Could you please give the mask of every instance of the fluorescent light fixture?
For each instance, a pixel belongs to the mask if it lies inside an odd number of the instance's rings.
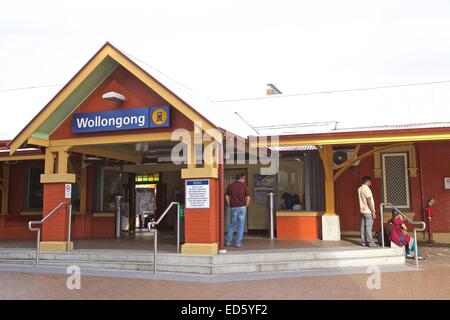
[[[123,102],[126,100],[125,96],[119,93],[112,91],[104,94],[103,94],[102,98],[106,100],[115,101]]]

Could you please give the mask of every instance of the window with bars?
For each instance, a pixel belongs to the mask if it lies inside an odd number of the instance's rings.
[[[408,153],[384,153],[382,156],[383,182],[383,201],[390,203],[399,208],[410,208],[410,193],[408,171]]]

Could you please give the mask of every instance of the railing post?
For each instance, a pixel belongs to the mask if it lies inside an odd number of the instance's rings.
[[[269,206],[270,224],[270,239],[274,239],[274,192],[270,192],[268,193],[269,197]]]
[[[70,252],[71,246],[71,228],[72,210],[72,204],[69,204],[68,221],[68,235],[67,244],[67,248],[66,252]]]
[[[418,252],[417,234],[417,231],[415,227],[414,229],[414,240],[415,244],[414,242],[415,248],[415,257],[416,267],[419,267]]]
[[[157,229],[154,229],[154,260],[154,274],[158,273],[157,272]]]
[[[37,241],[36,252],[35,263],[37,269],[39,266],[39,262],[40,246],[40,227],[37,232]]]
[[[384,233],[384,205],[382,202],[380,205],[380,210],[381,226],[381,232],[382,244],[382,248],[385,248]]]
[[[177,254],[181,253],[180,252],[180,205],[181,204],[177,203]]]

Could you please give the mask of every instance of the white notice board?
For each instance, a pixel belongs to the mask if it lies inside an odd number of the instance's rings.
[[[445,189],[450,189],[450,179],[449,177],[445,177],[444,180],[444,185]]]
[[[209,180],[202,180],[196,179],[194,180],[186,180],[185,188],[186,200],[186,208],[210,208],[210,185]]]

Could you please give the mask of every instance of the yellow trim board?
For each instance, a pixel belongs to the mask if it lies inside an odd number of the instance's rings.
[[[314,217],[321,216],[324,214],[321,212],[314,212],[289,210],[280,210],[282,211],[277,211],[276,214],[277,217]]]
[[[67,250],[67,241],[41,241],[40,244],[40,252],[46,252],[59,253],[66,252]],[[70,243],[70,251],[73,251],[74,248],[72,240]]]
[[[181,171],[181,178],[183,179],[204,178],[218,178],[218,169],[213,167],[204,167],[202,168],[183,168]]]
[[[183,254],[204,255],[213,255],[218,254],[218,244],[216,243],[186,243],[181,246],[181,253]]]
[[[75,183],[76,181],[76,175],[74,174],[63,173],[61,174],[58,173],[54,174],[41,174],[40,179],[41,183]]]
[[[13,161],[30,160],[41,160],[45,159],[45,155],[15,155],[13,156],[2,156],[0,157],[0,161]]]
[[[137,163],[142,163],[142,157],[137,153],[125,153],[117,151],[112,150],[108,150],[89,146],[72,147],[71,151],[77,153],[90,155],[100,157]]]
[[[34,137],[30,137],[27,142],[28,144],[33,145],[45,147],[48,147],[50,143],[49,144],[49,140],[47,140],[39,138]]]
[[[419,134],[415,133],[389,134],[379,134],[375,132],[369,135],[366,134],[358,136],[349,136],[343,135],[332,138],[328,137],[321,138],[317,137],[294,138],[279,136],[279,141],[272,143],[270,141],[266,142],[257,142],[251,143],[251,147],[285,146],[289,146],[326,145],[362,144],[374,143],[405,142],[432,141],[450,140],[450,133],[425,133]]]
[[[172,141],[172,132],[159,132],[157,133],[131,134],[108,136],[92,137],[51,140],[50,145],[51,147],[70,146],[82,146],[95,145],[118,144],[124,143],[147,142]]]

